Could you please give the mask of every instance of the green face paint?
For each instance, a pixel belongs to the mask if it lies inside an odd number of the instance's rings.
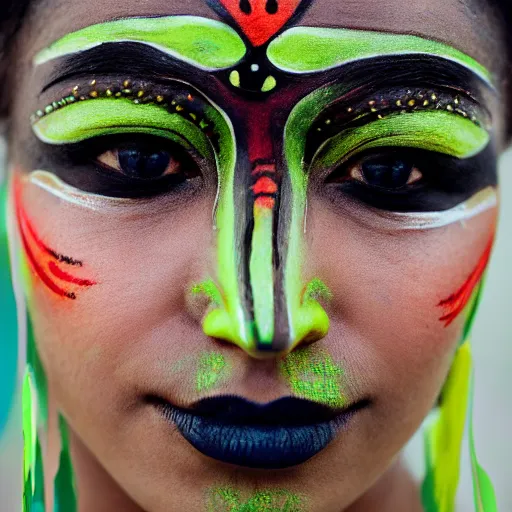
[[[396,114],[370,123],[361,127],[344,130],[334,137],[326,142],[319,152],[318,160],[312,165],[319,165],[323,168],[330,168],[346,161],[356,154],[372,148],[387,147],[405,147],[429,150],[459,158],[469,158],[477,154],[486,147],[490,139],[488,132],[467,119],[442,111],[418,111],[404,114]]]
[[[330,289],[326,286],[324,282],[317,278],[315,278],[309,282],[304,293],[303,299],[304,303],[308,302],[321,301],[327,302],[332,299],[333,295]]]
[[[202,282],[193,285],[191,289],[191,294],[194,296],[202,296],[207,298],[211,305],[219,307],[223,305],[222,297],[217,286],[213,280],[209,279]]]
[[[286,31],[270,43],[267,52],[268,57],[272,64],[280,69],[294,73],[303,73],[320,72],[362,59],[377,57],[407,55],[427,55],[438,56],[457,63],[471,70],[486,82],[490,82],[490,74],[486,68],[467,55],[448,45],[416,36],[408,35],[337,28],[295,27]]]
[[[156,18],[132,18],[113,21],[91,26],[67,35],[36,55],[34,63],[39,65],[57,58],[91,49],[104,43],[127,42],[144,43],[183,61],[205,70],[214,70],[227,68],[233,66],[243,58],[246,52],[244,43],[234,30],[227,25],[211,19],[191,16],[172,16]]]
[[[206,511],[209,512],[305,512],[305,498],[301,496],[282,489],[263,490],[256,492],[251,496],[247,497],[243,497],[241,491],[228,487],[222,487],[213,489],[208,492]]]
[[[286,379],[294,393],[300,397],[335,408],[340,408],[346,405],[347,399],[343,390],[345,373],[343,369],[337,364],[327,352],[313,347],[296,349],[280,362],[280,373]]]
[[[204,392],[209,391],[221,384],[229,378],[230,366],[222,354],[213,352],[211,353],[206,353],[201,355],[198,365],[196,376],[196,390],[199,392]]]
[[[84,140],[105,135],[128,133],[144,133],[169,139],[181,145],[186,149],[194,149],[203,157],[214,158],[211,146],[206,135],[194,124],[176,113],[172,114],[158,105],[138,105],[124,98],[114,99],[101,98],[93,100],[80,101],[47,115],[35,123],[33,129],[39,139],[49,144],[67,144],[80,142]]]

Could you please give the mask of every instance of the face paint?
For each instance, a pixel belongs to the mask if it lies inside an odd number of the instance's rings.
[[[93,286],[97,282],[76,276],[69,269],[83,267],[83,263],[68,256],[58,253],[46,245],[38,235],[22,204],[21,193],[21,183],[16,183],[15,190],[16,210],[21,238],[27,259],[33,271],[46,286],[50,290],[56,295],[73,300],[77,298],[76,292],[80,289]]]
[[[211,6],[221,13],[225,10],[248,39],[254,47],[258,47],[264,44],[272,37],[279,32],[296,12],[300,5],[303,9],[308,3],[302,0],[266,0],[262,1],[256,0],[209,0]]]
[[[325,312],[316,300],[304,300],[301,274],[308,172],[303,163],[312,143],[321,147],[312,164],[322,167],[338,165],[358,152],[383,146],[410,147],[440,152],[458,158],[468,158],[479,153],[489,143],[489,134],[480,124],[485,120],[461,94],[453,95],[431,91],[398,93],[393,103],[376,98],[368,100],[365,107],[353,104],[345,109],[354,121],[366,115],[376,119],[362,126],[342,127],[352,122],[335,114],[322,120],[322,110],[350,91],[349,85],[321,88],[302,99],[300,95],[289,94],[286,107],[290,112],[284,129],[283,150],[285,161],[279,164],[279,150],[270,138],[273,100],[268,100],[268,108],[253,110],[247,102],[233,99],[242,118],[247,119],[248,135],[239,131],[240,118],[233,126],[221,110],[191,88],[157,93],[148,84],[126,79],[121,86],[105,85],[94,79],[86,89],[75,87],[71,95],[49,105],[34,115],[34,130],[40,139],[51,144],[68,144],[104,134],[141,132],[168,138],[208,160],[217,160],[219,185],[215,221],[218,237],[218,297],[222,297],[222,307],[211,308],[204,320],[205,334],[235,342],[254,355],[262,356],[269,351],[289,351],[302,341],[319,339],[327,333],[329,322]],[[217,6],[232,18],[249,41],[244,55],[237,55],[218,78],[237,89],[272,93],[287,78],[267,75],[269,62],[298,74],[304,70],[279,61],[282,45],[296,45],[305,35],[287,29],[264,50],[261,44],[278,34],[299,8],[299,2],[282,2],[272,17],[267,4],[256,2],[244,5],[221,1]],[[347,48],[338,61],[320,52],[328,60],[313,68],[306,63],[307,71],[320,72],[359,60],[404,54],[404,48],[411,48],[407,55],[427,55],[455,62],[484,80],[488,79],[475,61],[452,48],[416,37],[370,33],[371,41],[366,47],[356,44],[370,35],[359,31],[336,30],[325,32],[307,28],[307,37],[347,40]],[[87,51],[108,40],[123,45],[128,19],[121,24],[102,24],[71,34],[41,53],[36,62]],[[205,63],[188,57],[183,49],[177,57],[175,32],[192,20],[169,17],[152,20],[134,19],[134,35],[144,24],[146,36],[132,39],[159,48],[168,56],[202,69]],[[238,155],[237,174],[234,169],[235,144],[243,145],[245,139],[248,146],[247,169],[242,155]],[[243,181],[252,194],[241,202],[234,191]],[[306,146],[295,146],[294,138],[302,143],[310,129],[317,130],[316,140],[310,136]],[[191,125],[203,122],[210,132],[202,138]],[[256,114],[261,121],[259,128],[253,129],[249,119]],[[262,41],[255,41],[252,31],[261,25]],[[312,50],[303,58],[308,59],[316,51]],[[249,179],[238,174],[251,172]],[[234,223],[234,212],[239,212],[239,218]],[[276,84],[271,90],[264,83]],[[221,24],[215,24],[215,30],[221,30]],[[286,246],[278,240],[290,240]]]
[[[341,408],[346,405],[347,399],[344,389],[345,373],[343,369],[333,361],[332,357],[324,351],[316,348],[308,347],[297,349],[280,362],[280,373],[286,379],[294,393],[300,397],[335,408]]]
[[[97,194],[86,193],[65,183],[59,178],[50,172],[41,170],[37,170],[30,173],[27,179],[31,183],[61,200],[77,206],[89,209],[95,211],[104,211],[110,207],[122,211],[128,206],[132,206],[132,202],[124,198],[112,197],[108,197]]]
[[[347,205],[347,211],[360,222],[364,223],[368,226],[381,231],[408,230],[423,230],[434,229],[447,226],[458,222],[463,223],[483,213],[496,207],[498,203],[496,190],[491,186],[477,193],[466,201],[450,209],[444,211],[430,212],[387,212],[374,208],[371,209],[371,217],[366,219],[360,205]],[[363,207],[368,213],[368,206]]]
[[[176,16],[174,17],[148,18],[133,18],[113,21],[89,27],[64,37],[35,56],[34,65],[40,65],[57,58],[85,51],[105,43],[126,42],[142,43],[156,48],[180,60],[205,70],[213,70],[231,67],[244,57],[246,49],[242,41],[232,28],[215,20],[190,16]]]
[[[447,328],[458,316],[464,309],[471,299],[474,291],[487,267],[494,242],[494,235],[493,235],[478,263],[476,267],[461,287],[453,294],[448,298],[441,301],[437,306],[444,310],[444,313],[439,320],[444,323]]]
[[[104,81],[99,76],[76,87],[33,115],[34,134],[53,149],[86,142],[92,138],[123,134],[151,135],[171,141],[205,165],[213,162],[219,180],[214,216],[216,272],[190,289],[192,297],[206,297],[209,303],[202,326],[207,336],[233,342],[255,357],[291,352],[299,343],[325,337],[330,321],[321,304],[331,299],[331,292],[320,279],[304,280],[307,192],[318,171],[330,170],[367,151],[384,147],[409,148],[442,154],[445,162],[462,161],[468,176],[491,145],[490,119],[468,91],[440,80],[442,92],[412,81],[411,87],[393,81],[385,95],[374,92],[386,82],[371,83],[361,77],[362,64],[400,70],[400,77],[408,62],[414,62],[419,76],[435,62],[446,76],[454,77],[460,67],[467,73],[462,81],[469,83],[471,74],[488,87],[489,73],[471,58],[450,47],[414,36],[337,29],[287,28],[308,4],[300,1],[212,0],[211,4],[235,26],[235,30],[220,22],[186,16],[149,19],[126,19],[97,25],[66,36],[36,56],[36,65],[59,59],[101,55],[103,43],[109,43],[109,55],[124,51],[128,42],[152,52],[148,62],[163,64],[157,75],[171,78],[172,85],[158,86],[136,77]],[[344,198],[360,199],[365,219],[375,219],[374,229],[431,229],[469,218],[496,205],[495,182],[483,183],[473,179],[473,186],[453,194],[456,204],[404,201],[395,210],[396,200],[376,199],[355,189],[345,190]],[[281,374],[297,396],[338,408],[346,404],[343,369],[327,353],[311,348],[295,350],[279,363]],[[62,199],[100,211],[113,207],[127,213],[138,200],[95,184],[83,192],[69,169],[33,172],[29,180]],[[284,491],[263,491],[247,498],[237,491],[222,487],[209,495],[208,510],[252,511],[269,510],[304,510],[304,500]],[[221,384],[230,368],[221,354],[205,353],[199,360],[194,382],[197,391],[208,391]],[[53,279],[79,289],[95,284],[74,274],[73,259],[49,261],[48,274]],[[463,288],[440,305],[449,309],[441,320],[448,321],[481,278],[478,267]],[[171,77],[192,77],[197,85],[204,70],[213,72],[201,78],[204,91]],[[58,478],[59,491],[72,488],[71,478]],[[61,458],[62,468],[70,468],[69,457]],[[367,90],[366,97],[357,97],[361,90]]]
[[[303,27],[295,27],[286,31],[270,43],[267,51],[270,62],[280,69],[294,73],[313,73],[327,70],[359,60],[385,56],[414,55],[424,55],[439,56],[457,63],[472,70],[481,78],[490,83],[490,75],[486,68],[465,54],[445,44],[415,36],[333,28]]]
[[[199,392],[205,392],[210,391],[224,382],[229,376],[230,370],[230,366],[223,355],[219,353],[205,353],[200,356],[197,370],[196,383],[196,390]]]
[[[258,491],[248,498],[242,497],[242,492],[230,487],[213,488],[208,492],[206,512],[305,512],[305,498],[301,496],[285,490],[277,489]]]

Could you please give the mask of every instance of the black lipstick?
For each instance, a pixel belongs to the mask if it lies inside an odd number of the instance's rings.
[[[324,449],[347,423],[352,415],[368,403],[362,402],[340,411],[308,400],[294,398],[284,398],[265,404],[258,404],[239,397],[231,396],[222,396],[200,400],[189,409],[179,408],[161,399],[152,400],[167,419],[173,422],[186,440],[205,455],[224,462],[252,468],[275,469],[290,467],[303,463]]]

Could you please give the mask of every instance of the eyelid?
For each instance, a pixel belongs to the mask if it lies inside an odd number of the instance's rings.
[[[344,130],[327,140],[317,151],[312,161],[315,167],[320,166],[325,169],[331,169],[346,162],[351,158],[363,151],[381,147],[397,147],[422,149],[440,153],[463,159],[472,157],[481,152],[488,145],[490,138],[489,133],[469,120],[444,111],[419,111],[408,113],[391,115],[364,125]]]
[[[107,135],[127,133],[142,133],[170,139],[189,149],[193,148],[204,158],[213,158],[213,146],[207,135],[191,121],[187,120],[177,113],[171,113],[157,105],[148,104],[144,105],[138,105],[124,98],[114,99],[103,98],[93,100],[79,101],[56,111],[38,120],[33,126],[34,133],[43,142],[54,145],[72,144],[96,137]]]

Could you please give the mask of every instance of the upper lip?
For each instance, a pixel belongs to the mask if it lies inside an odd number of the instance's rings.
[[[292,397],[284,397],[265,404],[254,403],[238,396],[221,396],[212,398],[205,398],[192,405],[188,412],[212,419],[222,423],[234,425],[287,426],[311,425],[331,421],[346,410],[337,410],[322,404],[303,399]]]

